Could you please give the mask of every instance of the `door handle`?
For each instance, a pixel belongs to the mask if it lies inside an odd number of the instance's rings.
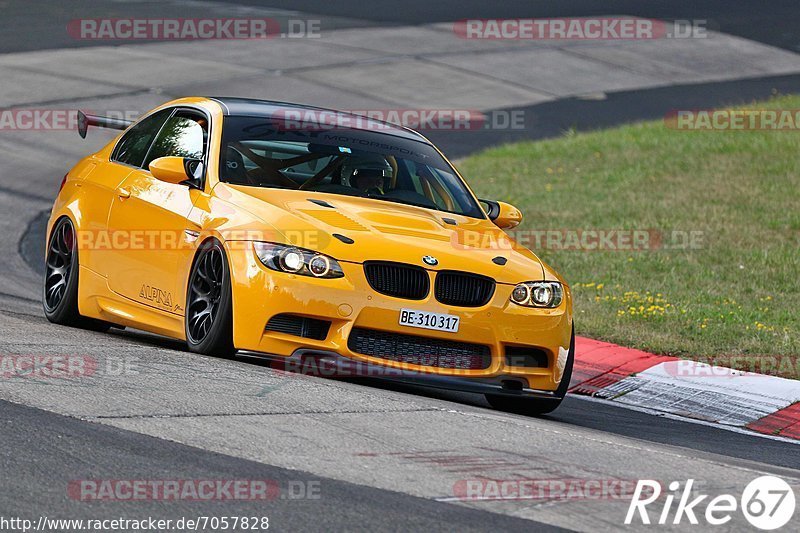
[[[129,198],[131,195],[130,191],[127,189],[121,187],[117,189],[117,193],[120,198],[123,199]]]

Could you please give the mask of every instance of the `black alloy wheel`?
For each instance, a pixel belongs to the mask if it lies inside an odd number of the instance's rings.
[[[75,244],[75,235],[72,224],[68,218],[62,218],[56,225],[52,232],[46,258],[46,270],[44,292],[44,300],[45,310],[52,313],[57,310],[67,294],[68,287],[73,268],[73,259],[76,255]]]
[[[203,244],[197,256],[190,275],[187,293],[186,318],[185,323],[187,343],[191,351],[210,355],[230,356],[236,353],[232,342],[231,289],[229,271],[224,250],[217,241],[211,240]]]
[[[100,320],[81,316],[78,309],[79,265],[79,255],[77,245],[76,233],[72,221],[67,217],[62,217],[55,223],[51,232],[45,258],[46,262],[43,289],[43,307],[46,318],[53,323],[84,328],[96,331],[107,331],[113,324]]]

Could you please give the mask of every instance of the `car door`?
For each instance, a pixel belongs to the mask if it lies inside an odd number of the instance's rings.
[[[81,265],[107,278],[115,262],[112,236],[107,227],[110,210],[117,195],[117,189],[135,168],[140,167],[154,139],[173,110],[162,110],[144,118],[125,132],[118,141],[109,160],[99,163],[81,183],[84,195],[92,200],[83,203],[81,207],[81,231],[85,232],[80,243],[86,244],[81,252]]]
[[[140,167],[132,171],[120,185],[110,211],[108,225],[112,232],[121,234],[118,241],[124,244],[115,248],[116,263],[108,278],[109,287],[115,292],[147,306],[182,315],[185,301],[185,271],[194,251],[194,231],[198,227],[188,219],[194,203],[201,192],[186,184],[175,184],[162,181],[154,177],[149,170],[149,163],[160,157],[175,156],[206,161],[209,119],[197,110],[176,108],[158,133]]]

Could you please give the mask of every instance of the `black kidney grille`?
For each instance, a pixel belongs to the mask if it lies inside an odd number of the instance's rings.
[[[430,280],[427,271],[420,267],[398,263],[382,262],[369,262],[364,265],[366,277],[371,287],[377,292],[390,296],[407,299],[418,300],[424,299],[428,295],[430,288]]]
[[[435,284],[435,295],[437,300],[442,303],[448,305],[468,307],[477,307],[485,305],[490,301],[495,289],[495,282],[490,278],[471,273],[452,271],[442,271],[437,274]]]
[[[425,366],[456,369],[485,369],[491,365],[490,347],[484,345],[381,331],[363,328],[353,328],[348,340],[348,348],[354,352],[393,361]]]

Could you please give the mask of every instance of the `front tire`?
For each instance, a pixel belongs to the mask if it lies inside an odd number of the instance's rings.
[[[45,257],[46,261],[43,294],[43,308],[45,316],[50,322],[66,326],[79,327],[96,331],[107,331],[112,325],[104,321],[83,317],[78,310],[79,262],[76,234],[71,220],[67,217],[62,217],[55,223],[51,232]]]
[[[189,278],[185,318],[185,329],[188,348],[192,352],[223,357],[232,357],[236,352],[232,338],[232,306],[230,273],[225,252],[221,244],[215,240],[209,240],[202,244],[194,262]]]
[[[568,390],[574,364],[575,350],[575,345],[574,324],[573,326],[569,350],[567,360],[562,378],[558,388],[556,389],[554,398],[540,398],[518,397],[510,395],[505,395],[485,394],[487,402],[495,409],[532,416],[538,416],[550,413],[559,407]]]

